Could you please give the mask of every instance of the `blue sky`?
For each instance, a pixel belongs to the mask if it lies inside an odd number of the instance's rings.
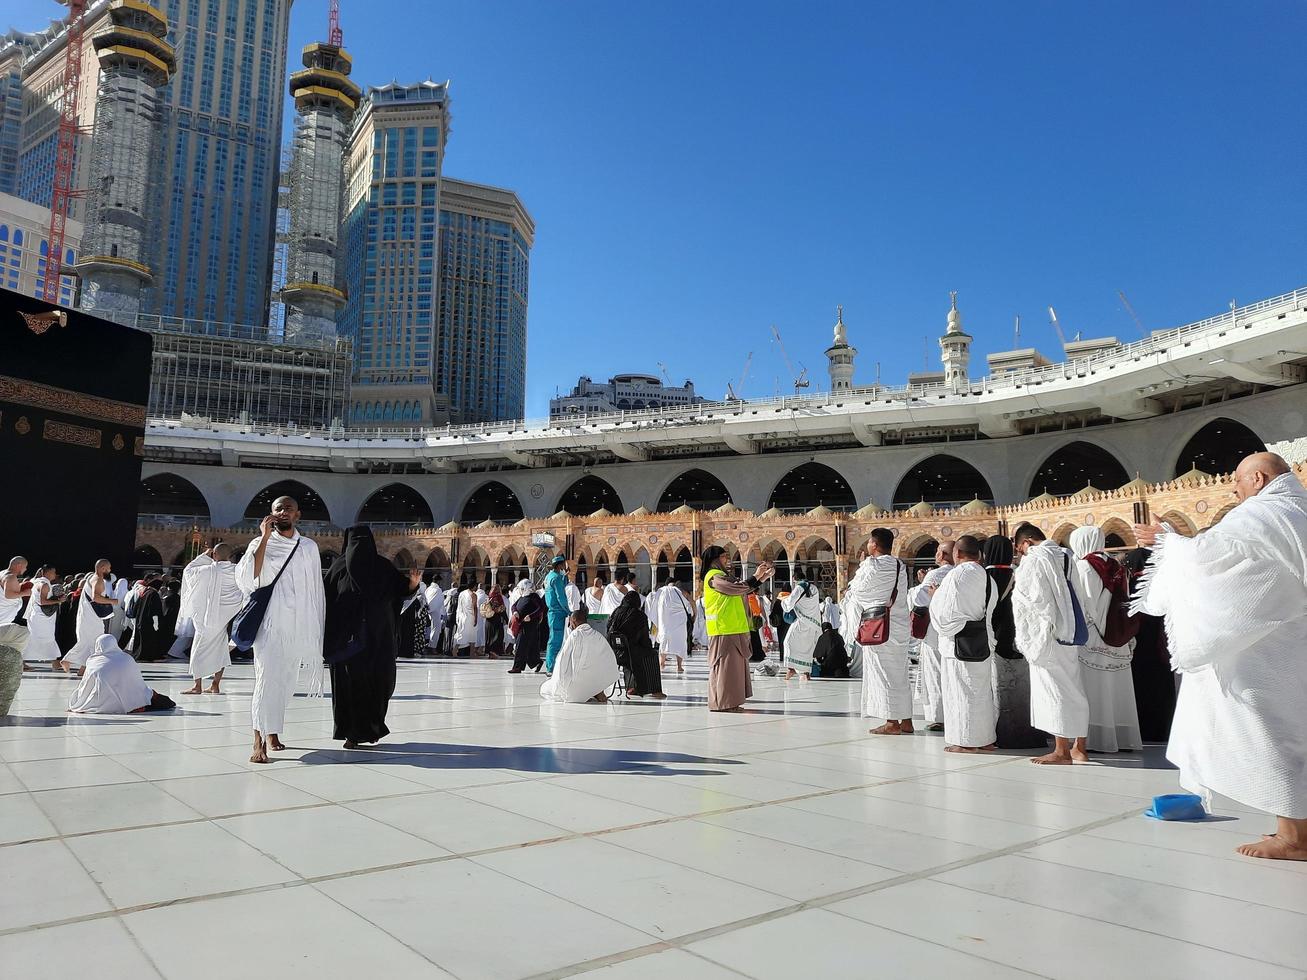
[[[897,381],[922,366],[925,336],[934,368],[952,288],[976,344],[972,364],[1012,344],[1012,316],[1022,314],[1022,344],[1058,350],[1045,308],[1052,303],[1068,332],[1139,338],[1116,293],[1123,289],[1148,330],[1172,326],[1307,284],[1307,115],[1292,41],[1307,29],[1307,5],[1297,0],[1053,3],[956,2],[846,3],[443,0],[437,3],[343,0],[342,21],[360,83],[450,78],[453,122],[445,169],[449,175],[516,188],[538,224],[531,276],[527,414],[542,415],[555,388],[567,389],[580,373],[651,372],[663,360],[676,383],[691,376],[704,394],[719,396],[753,350],[748,396],[789,389],[789,373],[769,335],[776,323],[794,360],[825,384],[825,349],[838,302],[859,355],[855,381]],[[291,50],[326,33],[326,0],[295,0]],[[31,0],[0,0],[0,23],[34,24]]]

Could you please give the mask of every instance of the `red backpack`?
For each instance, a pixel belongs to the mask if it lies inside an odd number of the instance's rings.
[[[1105,643],[1113,647],[1125,646],[1138,635],[1141,623],[1140,616],[1130,614],[1131,587],[1129,570],[1116,559],[1101,553],[1089,554],[1086,559],[1098,575],[1111,597],[1102,634]]]

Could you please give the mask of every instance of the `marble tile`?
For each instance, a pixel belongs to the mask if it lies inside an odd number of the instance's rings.
[[[0,849],[0,864],[3,868],[4,887],[0,889],[0,928],[11,929],[60,921],[107,910],[110,906],[95,881],[61,841],[52,840],[8,846]]]
[[[100,786],[53,790],[33,794],[33,798],[63,836],[197,819],[200,814],[152,783],[136,782]]]

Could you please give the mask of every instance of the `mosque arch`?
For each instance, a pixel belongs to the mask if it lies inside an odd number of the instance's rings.
[[[430,527],[434,526],[434,518],[430,507],[422,496],[413,488],[401,483],[392,483],[378,489],[369,496],[360,509],[356,519],[358,523],[365,524],[400,525]]]
[[[1109,549],[1134,548],[1137,542],[1132,527],[1120,518],[1111,518],[1101,526],[1106,542],[1105,547]],[[1113,544],[1113,537],[1120,543]]]
[[[912,465],[899,482],[894,494],[892,505],[893,510],[905,510],[922,501],[941,507],[956,507],[977,499],[984,503],[993,504],[995,498],[988,482],[975,466],[957,457],[946,454],[936,454],[925,458]]]
[[[915,570],[921,568],[929,568],[934,566],[939,543],[937,539],[929,535],[917,535],[903,544],[900,550],[900,557]]]
[[[188,519],[187,523],[209,524],[211,515],[209,506],[203,494],[191,481],[172,473],[165,472],[152,475],[141,481],[138,505],[138,516],[145,517],[152,515],[171,518],[183,517]]]
[[[272,504],[280,496],[289,496],[296,500],[303,520],[331,524],[332,519],[327,507],[321,496],[309,486],[297,480],[282,480],[266,487],[253,497],[245,510],[244,519],[258,521],[270,513]]]
[[[1070,496],[1090,485],[1100,490],[1114,490],[1129,482],[1130,476],[1117,457],[1098,445],[1082,440],[1078,440],[1063,445],[1046,457],[1029,484],[1028,497],[1033,498],[1045,492],[1057,497]]]
[[[1216,512],[1209,523],[1208,528],[1217,524],[1238,505],[1238,501],[1231,501]]]
[[[490,563],[489,558],[485,551],[478,546],[473,546],[468,551],[462,561],[460,577],[460,584],[473,585],[483,585],[489,577]]]
[[[1063,547],[1070,547],[1070,537],[1074,530],[1076,530],[1076,525],[1069,523],[1059,524],[1048,538]]]
[[[433,547],[427,556],[424,564],[427,570],[433,572],[448,572],[451,564],[448,556],[442,548],[438,547]]]
[[[1245,456],[1267,450],[1264,442],[1247,425],[1226,417],[1220,417],[1205,424],[1186,442],[1177,458],[1172,474],[1177,477],[1195,468],[1212,475],[1231,473]]]
[[[623,514],[625,510],[619,494],[607,481],[593,474],[587,474],[573,482],[560,497],[555,511],[564,511],[577,516],[586,516],[604,508],[613,514]]]
[[[1190,536],[1196,534],[1198,529],[1194,522],[1185,514],[1177,510],[1171,510],[1159,517],[1157,522],[1169,524],[1181,533]]]
[[[401,547],[391,558],[392,563],[399,569],[406,572],[416,567],[414,559],[410,551],[406,548]]]
[[[694,468],[677,475],[667,484],[659,498],[656,510],[662,513],[667,513],[682,505],[687,505],[697,510],[712,510],[732,501],[730,493],[720,479],[703,469]]]
[[[157,549],[148,545],[143,545],[135,549],[133,556],[133,569],[139,571],[162,569],[162,558]]]
[[[465,524],[477,524],[488,519],[497,522],[521,520],[525,515],[520,501],[515,492],[503,483],[493,480],[482,484],[471,493],[463,505],[460,515],[460,521]]]
[[[851,511],[857,508],[855,496],[847,480],[838,472],[825,464],[810,461],[794,468],[782,476],[773,489],[769,498],[768,507],[790,512],[807,511],[819,506],[838,511]]]

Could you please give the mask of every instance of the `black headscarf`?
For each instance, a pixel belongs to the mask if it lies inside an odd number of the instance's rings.
[[[327,574],[328,592],[334,584],[337,591],[353,591],[369,600],[374,600],[393,594],[394,564],[378,554],[374,537],[369,526],[357,525],[345,529],[342,555],[334,561]]]
[[[333,562],[325,577],[326,619],[324,630],[324,647],[329,660],[355,638],[366,633],[368,641],[368,651],[393,660],[397,654],[400,605],[405,595],[409,594],[408,579],[387,559],[379,555],[370,528],[358,524],[345,530],[342,555]]]
[[[711,546],[702,553],[701,560],[701,578],[706,576],[713,568],[718,558],[726,553],[726,549],[720,546]]]
[[[1012,542],[1009,538],[999,535],[994,535],[986,539],[982,546],[982,562],[986,567],[1000,565],[1012,565],[1014,554]]]

